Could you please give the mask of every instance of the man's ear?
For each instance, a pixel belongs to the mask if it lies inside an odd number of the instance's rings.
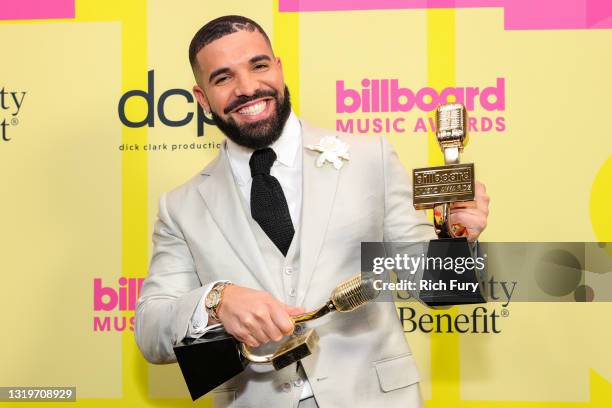
[[[282,65],[282,62],[280,58],[281,57],[275,56],[275,62],[281,75],[281,77],[284,84],[284,73]]]
[[[210,114],[211,111],[209,103],[207,98],[203,90],[200,86],[196,84],[196,85],[193,86],[192,91],[194,95],[200,106],[201,106],[205,113]]]

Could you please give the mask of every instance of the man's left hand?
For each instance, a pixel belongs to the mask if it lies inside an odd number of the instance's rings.
[[[486,189],[483,183],[475,181],[475,201],[457,202],[452,204],[450,212],[450,225],[457,224],[463,225],[467,230],[467,239],[472,242],[477,240],[482,231],[486,228],[489,211],[489,206],[490,198],[486,193]]]

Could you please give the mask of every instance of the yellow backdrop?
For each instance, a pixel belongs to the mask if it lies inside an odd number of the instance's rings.
[[[486,241],[611,241],[612,134],[607,123],[611,112],[612,76],[612,10],[587,0],[565,2],[585,12],[562,17],[541,12],[549,2],[467,1],[362,1],[358,10],[346,1],[235,0],[211,1],[28,0],[4,2],[1,10],[0,115],[0,171],[2,176],[0,256],[2,321],[0,386],[76,386],[79,406],[192,406],[177,365],[151,366],[140,356],[133,338],[133,295],[140,279],[146,276],[150,250],[150,238],[159,196],[196,173],[217,154],[222,137],[215,127],[199,124],[196,103],[176,90],[190,91],[193,81],[186,50],[193,34],[204,22],[224,14],[243,14],[256,20],[266,29],[282,62],[297,114],[320,127],[337,128],[352,123],[355,133],[368,122],[369,132],[387,134],[407,169],[441,163],[442,158],[428,123],[427,96],[407,112],[365,106],[377,86],[396,80],[397,87],[423,94],[450,88],[463,95],[480,90],[470,115],[476,119],[463,160],[476,162],[477,178],[484,182],[492,199],[489,226],[481,238]],[[507,307],[500,334],[407,333],[423,379],[422,388],[428,407],[612,407],[611,303],[588,303],[516,303]],[[129,97],[122,108],[121,97],[134,90],[146,91],[153,110],[143,97]],[[359,94],[359,107],[353,112],[344,112],[354,100],[342,96]],[[133,123],[149,119],[151,126],[129,127],[120,118]],[[179,126],[168,124],[190,115],[190,122]],[[493,86],[496,93],[483,101],[482,93]],[[159,114],[160,95],[171,91]],[[205,398],[195,404],[209,407],[211,401]],[[397,124],[386,132],[385,123]],[[374,131],[376,120],[384,129]]]

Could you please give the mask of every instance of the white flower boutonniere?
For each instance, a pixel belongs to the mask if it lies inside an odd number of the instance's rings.
[[[321,168],[326,161],[332,163],[335,169],[339,170],[343,166],[344,162],[349,160],[349,155],[348,151],[349,147],[348,144],[332,136],[326,136],[321,139],[318,144],[305,146],[308,149],[321,153],[316,161],[316,166]]]

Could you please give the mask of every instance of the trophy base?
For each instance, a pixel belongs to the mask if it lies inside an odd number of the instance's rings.
[[[239,351],[239,342],[221,328],[211,330],[199,339],[188,339],[173,348],[180,368],[193,401],[201,397],[220,385],[244,371],[248,361],[242,357]]]
[[[319,340],[319,336],[314,329],[310,329],[305,333],[292,338],[285,343],[274,353],[274,357],[272,363],[275,369],[279,370],[288,366],[312,354],[312,353],[316,348]]]
[[[478,271],[474,268],[467,269],[462,273],[458,273],[452,270],[447,270],[437,264],[430,268],[425,268],[422,280],[430,281],[429,287],[436,287],[436,290],[421,290],[418,297],[426,304],[431,307],[450,306],[468,304],[478,304],[487,302],[484,295],[484,286],[478,277]],[[444,238],[429,241],[428,258],[444,259],[449,258],[455,260],[461,258],[467,259],[472,257],[467,238]]]

